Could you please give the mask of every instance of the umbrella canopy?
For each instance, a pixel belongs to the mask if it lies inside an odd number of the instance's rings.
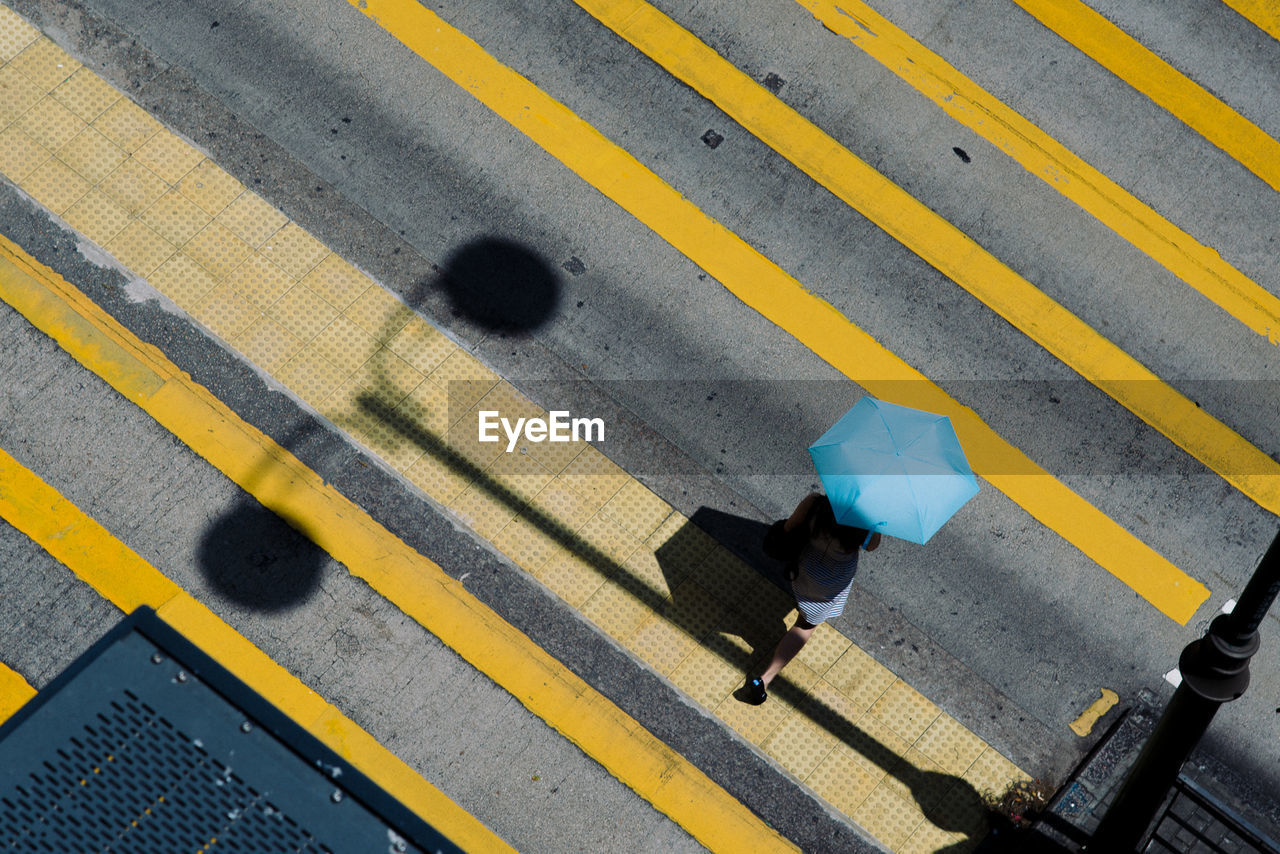
[[[949,418],[864,396],[808,449],[839,522],[923,544],[978,491],[978,483],[964,455]]]

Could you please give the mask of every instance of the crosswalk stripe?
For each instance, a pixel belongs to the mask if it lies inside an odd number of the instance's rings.
[[[17,672],[3,663],[0,663],[0,724],[7,720],[36,693],[34,688]]]
[[[1197,132],[1276,190],[1280,190],[1280,144],[1254,124],[1105,18],[1078,0],[1014,0],[1018,5],[1052,31]]]
[[[993,431],[982,420],[718,222],[712,219],[624,150],[524,78],[486,53],[479,45],[413,0],[351,0],[359,9],[420,56],[717,279],[744,302],[864,388],[889,400],[951,416],[974,466],[994,486],[1173,619],[1185,624],[1208,596],[1208,590],[1080,497]],[[760,86],[736,71],[722,82],[737,93],[752,95]],[[619,3],[612,13],[631,23],[650,18],[640,5]],[[771,109],[769,103],[755,103],[756,108]]]
[[[1021,115],[993,96],[860,0],[796,0],[829,30],[843,36],[911,85],[962,124],[1004,151],[1031,173],[1068,198],[1254,332],[1280,345],[1280,299],[1239,271],[1216,252],[1170,222]]]
[[[1275,4],[1275,0],[1223,0],[1227,6],[1275,39],[1280,40],[1280,5]]]

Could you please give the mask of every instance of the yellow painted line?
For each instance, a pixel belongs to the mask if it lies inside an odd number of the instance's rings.
[[[0,516],[33,540],[105,598],[127,613],[141,605],[150,605],[166,621],[252,688],[463,849],[479,851],[514,851],[511,847],[277,663],[162,574],[4,450],[0,448]],[[0,700],[7,700],[11,690],[0,671]]]
[[[7,720],[30,699],[35,695],[36,691],[21,675],[4,664],[0,662],[0,724]]]
[[[1084,737],[1089,735],[1100,719],[1118,703],[1118,695],[1113,690],[1103,688],[1100,693],[1100,697],[1091,704],[1076,720],[1068,726],[1077,736]]]
[[[704,269],[744,302],[864,388],[884,399],[950,416],[972,463],[986,480],[1174,620],[1184,625],[1208,596],[1207,589],[1076,494],[986,425],[978,416],[883,346],[726,228],[709,217],[635,159],[559,103],[483,51],[478,45],[413,0],[353,0],[363,11],[411,49]]]
[[[1280,299],[1237,270],[1217,253],[1163,217],[945,61],[860,0],[798,0],[823,26],[846,38],[934,102],[950,116],[1002,150],[1031,173],[1065,196],[1253,331],[1280,345]]]
[[[275,442],[252,427],[165,358],[158,350],[142,343],[67,282],[0,235],[0,296],[56,340],[68,353],[136,403],[165,428],[423,626],[711,850],[793,851],[795,847],[696,768],[483,604],[435,564],[397,538]],[[141,569],[109,573],[111,596],[124,609],[148,603],[178,627],[209,628],[212,616],[169,582]],[[335,729],[349,748],[366,742],[365,736],[342,727],[331,711],[324,728]],[[132,567],[121,546],[100,540],[93,545]],[[405,776],[404,770],[388,770],[385,778],[363,764],[360,769],[379,782]]]
[[[1280,41],[1280,6],[1273,0],[1224,0],[1225,3],[1237,13],[1274,38]]]
[[[1077,0],[1013,0],[1048,28],[1242,164],[1274,189],[1280,190],[1280,143],[1099,14]]]
[[[963,232],[875,170],[683,28],[643,0],[575,0],[581,7],[725,112],[783,156],[1107,394],[1267,510],[1280,515],[1280,465],[993,256]]]

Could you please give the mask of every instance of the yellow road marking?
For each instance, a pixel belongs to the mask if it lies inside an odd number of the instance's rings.
[[[701,267],[744,302],[859,385],[884,399],[950,416],[971,462],[987,481],[1174,620],[1185,624],[1209,595],[1207,589],[1099,511],[988,427],[978,416],[887,349],[718,222],[710,218],[642,164],[558,102],[483,51],[481,47],[413,0],[350,0],[392,35]],[[725,83],[745,91],[761,88],[740,73]],[[630,3],[637,17],[644,11]]]
[[[1099,14],[1077,0],[1014,0],[1017,4],[1051,30],[1235,159],[1276,190],[1280,190],[1280,143]]]
[[[0,662],[0,724],[7,720],[36,693],[35,689],[18,673]]]
[[[1080,374],[1267,510],[1280,515],[1280,465],[993,256],[963,232],[875,170],[676,23],[643,0],[575,0],[582,7],[667,70],[702,94],[776,151]]]
[[[1280,7],[1272,0],[1224,0],[1225,3],[1237,13],[1274,38],[1280,41]]]
[[[795,850],[791,844],[696,768],[483,604],[435,564],[397,538],[275,442],[244,421],[150,346],[142,343],[66,281],[0,235],[0,296],[78,359],[264,505],[289,522],[415,620],[711,850]],[[101,581],[122,610],[148,603],[178,627],[209,628],[213,615],[157,573],[137,569],[111,572]],[[111,557],[102,564],[136,566],[123,545],[98,537],[91,545]],[[404,770],[390,770],[386,779],[361,766],[375,781],[402,777]],[[248,652],[243,646],[229,645],[228,659]],[[351,744],[360,744],[364,737],[353,731],[342,736]],[[339,727],[331,712],[328,727]]]
[[[1119,698],[1115,691],[1103,688],[1100,693],[1100,697],[1091,704],[1069,727],[1076,735],[1083,737],[1088,736],[1098,721],[1113,707],[1117,704]]]
[[[1216,252],[1173,224],[925,47],[860,0],[796,0],[829,30],[845,37],[922,93],[956,120],[997,146],[1031,173],[1047,183],[1253,331],[1280,345],[1280,299],[1234,268]]]
[[[513,849],[312,690],[162,574],[4,450],[0,448],[0,516],[21,531],[122,611],[130,612],[140,605],[152,606],[161,617],[252,688],[462,848],[479,851],[509,851]],[[11,693],[0,673],[0,701]]]

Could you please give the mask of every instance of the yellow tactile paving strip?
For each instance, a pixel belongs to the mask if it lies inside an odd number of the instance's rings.
[[[925,852],[961,842],[983,822],[972,793],[998,790],[1025,774],[831,627],[821,626],[762,707],[747,706],[731,697],[746,672],[766,654],[795,615],[788,598],[589,444],[524,444],[516,454],[477,440],[476,411],[493,408],[509,418],[547,414],[405,305],[91,72],[7,8],[0,8],[0,169],[7,178],[119,261],[459,518],[616,640],[819,795],[896,851]]]

